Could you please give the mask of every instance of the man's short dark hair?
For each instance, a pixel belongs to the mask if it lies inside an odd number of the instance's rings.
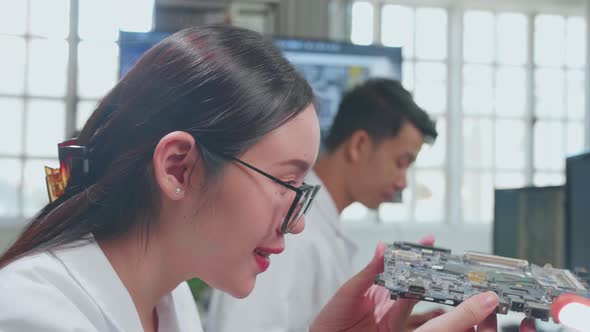
[[[369,80],[347,92],[342,99],[338,111],[326,140],[326,148],[332,151],[342,144],[357,130],[365,130],[374,141],[379,142],[385,138],[397,136],[403,124],[408,121],[424,134],[426,141],[432,144],[438,135],[435,124],[424,110],[417,105],[408,91],[404,89],[399,81],[380,78]]]

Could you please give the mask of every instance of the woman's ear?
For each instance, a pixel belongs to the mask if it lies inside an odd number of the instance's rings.
[[[168,134],[160,140],[155,149],[153,157],[154,173],[157,182],[163,194],[172,200],[178,200],[184,197],[187,189],[190,187],[190,178],[194,169],[198,173],[202,173],[197,169],[197,165],[199,158],[199,153],[194,139],[190,134],[181,131],[177,131]],[[192,175],[198,176],[197,173]]]

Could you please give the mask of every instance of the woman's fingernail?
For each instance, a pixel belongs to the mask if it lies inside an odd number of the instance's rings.
[[[481,302],[483,304],[484,308],[489,309],[494,308],[497,306],[498,302],[498,298],[496,294],[492,292],[487,292],[482,295]]]
[[[373,257],[377,257],[377,255],[379,252],[379,250],[383,245],[381,241],[381,239],[378,243],[377,241],[377,247],[375,247],[375,256]]]

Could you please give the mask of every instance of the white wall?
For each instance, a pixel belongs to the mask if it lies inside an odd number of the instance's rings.
[[[378,241],[382,241],[386,243],[396,241],[404,241],[415,242],[424,236],[431,234],[435,236],[437,246],[451,249],[455,252],[470,251],[492,252],[492,225],[484,225],[412,224],[397,223],[393,224],[377,224],[372,220],[353,222],[343,222],[344,232],[354,240],[358,247],[358,251],[354,261],[355,267],[362,268],[371,258]],[[0,252],[4,251],[15,239],[22,228],[14,226],[10,227],[2,226],[0,230]]]
[[[359,248],[358,252],[354,260],[355,267],[362,268],[371,258],[378,241],[388,242],[399,241],[417,241],[425,235],[432,234],[436,237],[436,245],[448,248],[458,252],[467,250],[487,252],[492,252],[492,242],[491,225],[457,225],[435,224],[376,224],[370,221],[365,222],[343,223],[345,233],[353,239]],[[20,227],[0,227],[0,252],[4,251],[14,240],[20,231]]]

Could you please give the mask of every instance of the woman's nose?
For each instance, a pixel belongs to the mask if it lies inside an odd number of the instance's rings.
[[[305,226],[305,216],[302,216],[301,219],[300,219],[289,233],[292,234],[296,234],[300,233],[304,230]]]

